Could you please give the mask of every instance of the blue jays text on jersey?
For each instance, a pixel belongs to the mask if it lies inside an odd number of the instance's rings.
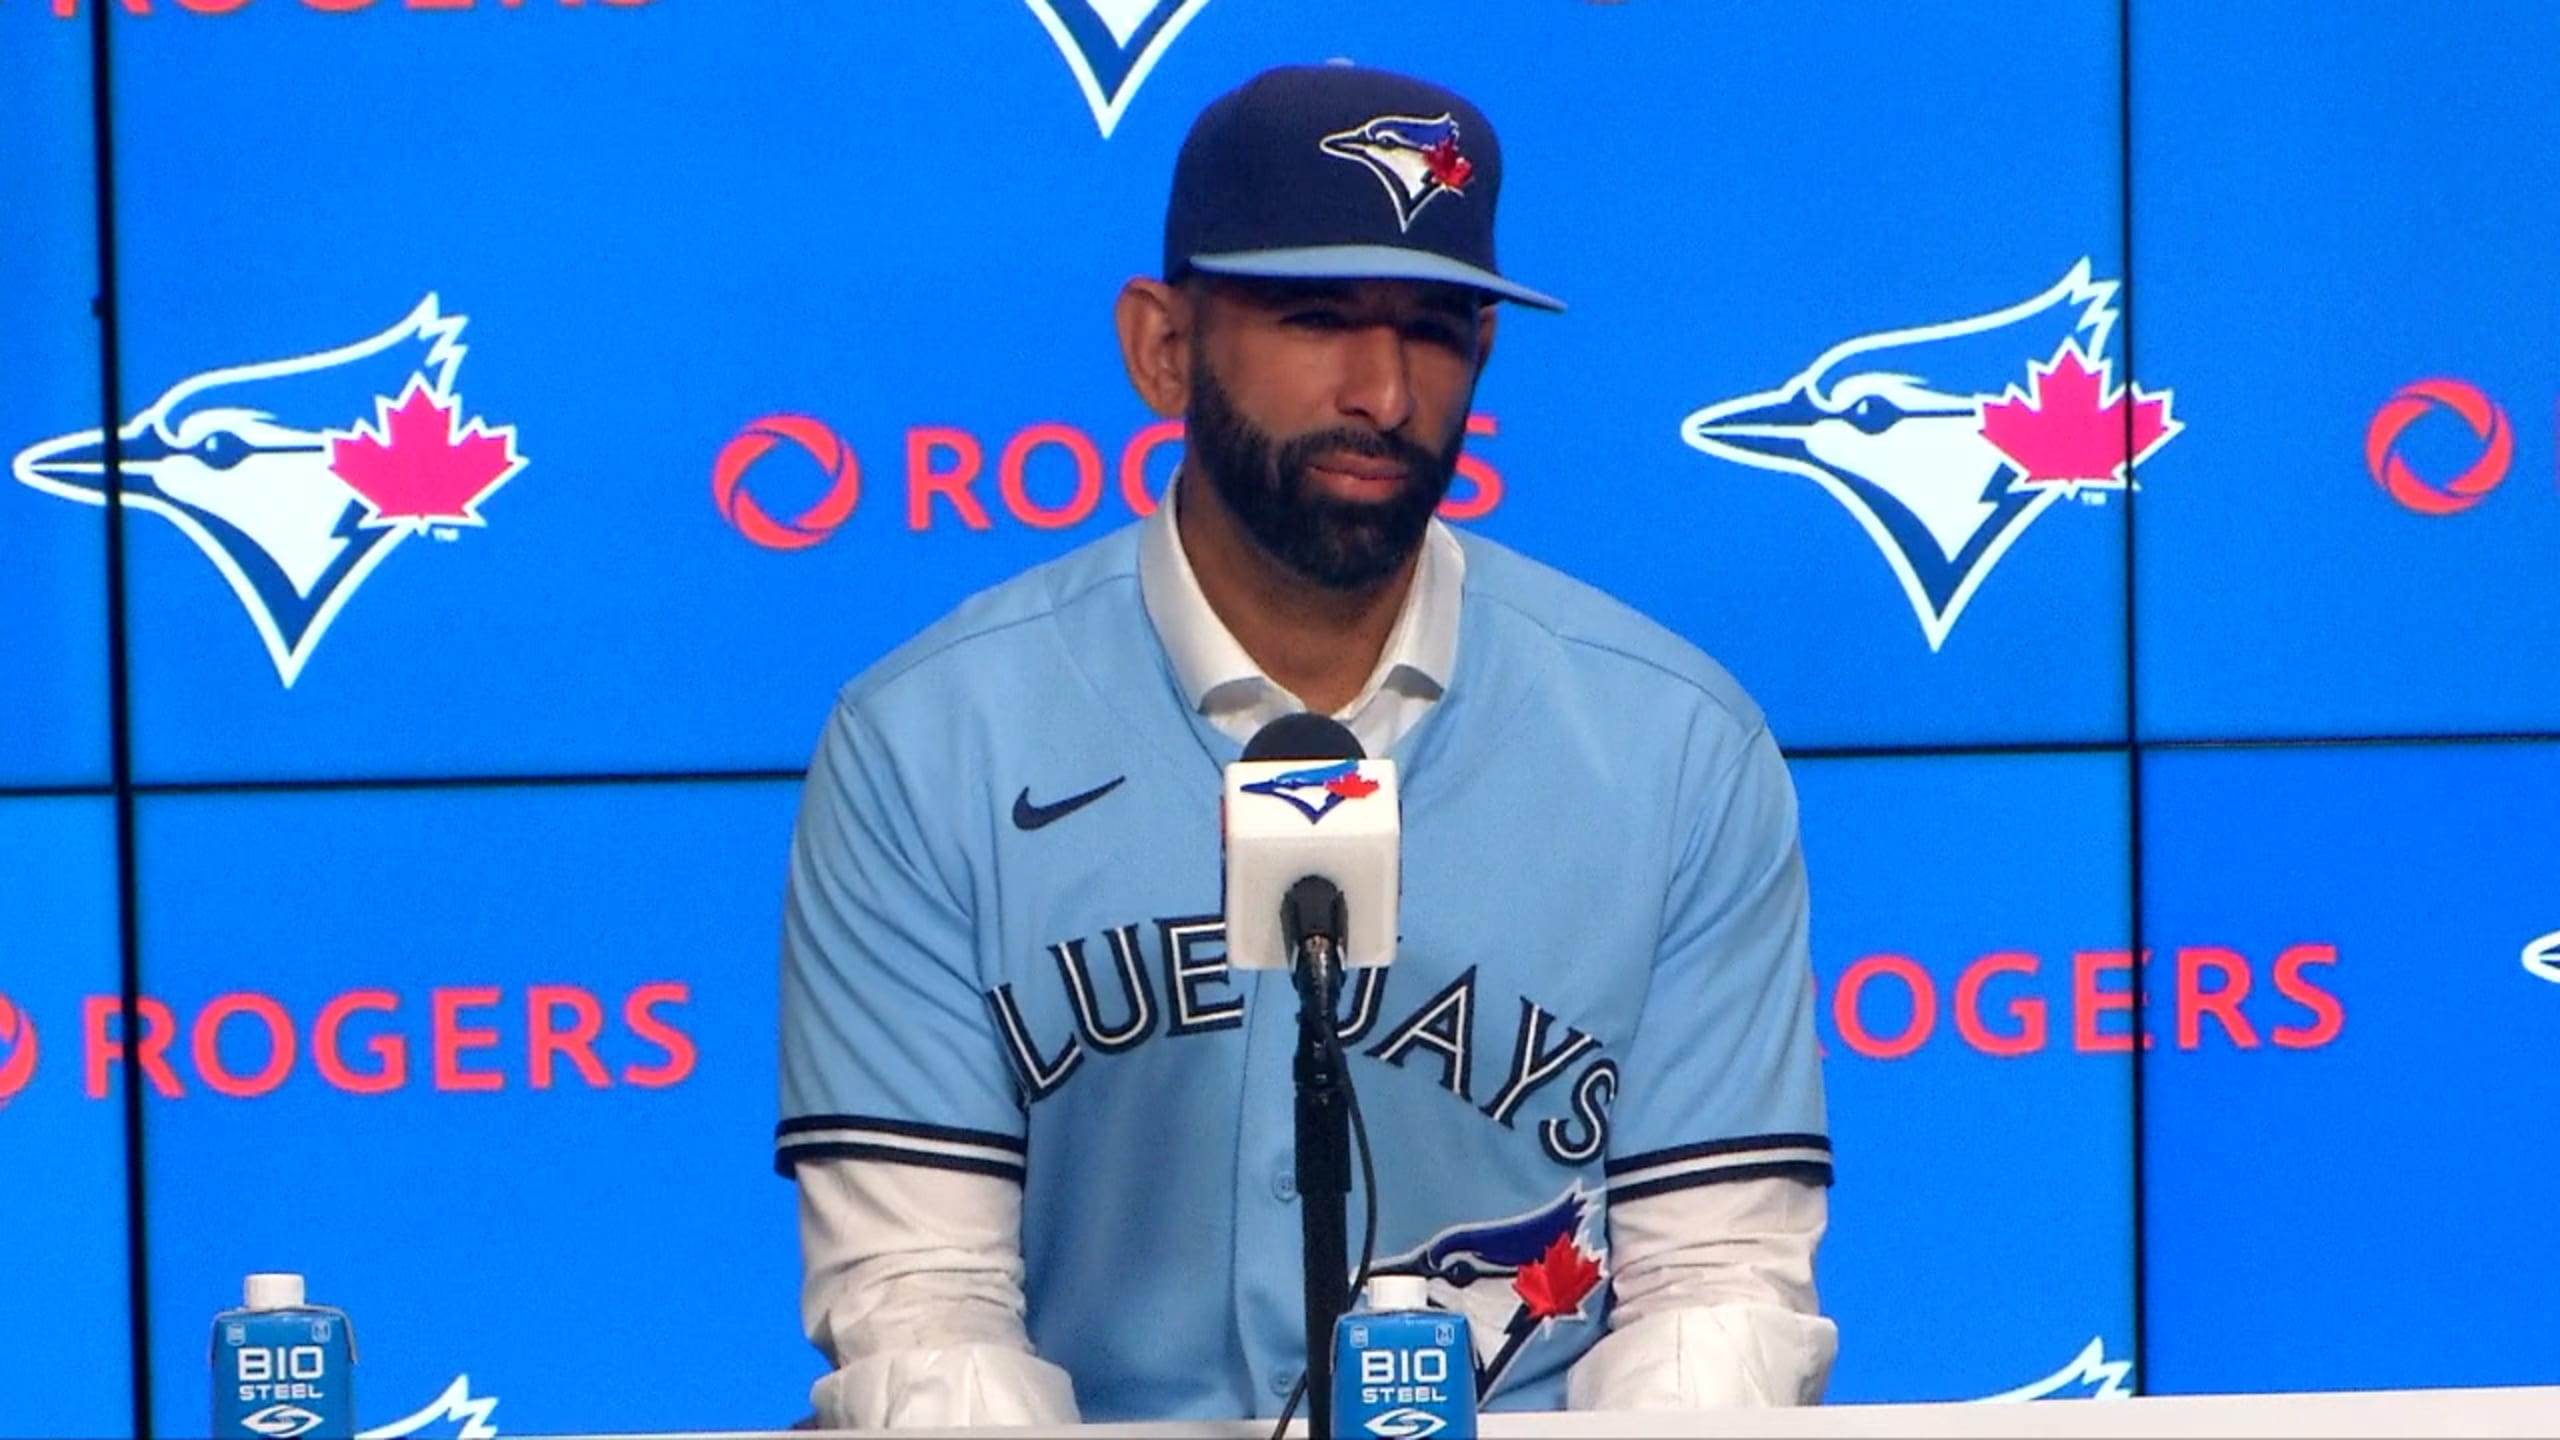
[[[1146,615],[1132,526],[978,596],[845,687],[803,790],[785,913],[780,1168],[842,1157],[944,1167],[1021,1184],[1027,1331],[1042,1356],[1069,1371],[1088,1420],[1275,1414],[1295,1377],[1301,1330],[1290,1067],[1297,1022],[1285,973],[1226,969],[1218,924],[1220,771],[1242,748],[1191,711]],[[1398,957],[1349,989],[1341,1019],[1377,1165],[1378,1255],[1428,1272],[1436,1300],[1469,1313],[1489,1408],[1560,1408],[1565,1370],[1598,1336],[1606,1311],[1608,1207],[1689,1186],[1777,1174],[1825,1184],[1831,1172],[1813,1030],[1805,883],[1791,785],[1758,710],[1710,659],[1611,600],[1496,545],[1462,536],[1468,550],[1457,659],[1444,697],[1392,748],[1402,793],[1403,873]],[[1082,794],[1125,774],[1088,803],[1033,830],[1013,823],[1014,797]],[[1147,1296],[1148,1323],[1129,1324],[1130,1296]]]

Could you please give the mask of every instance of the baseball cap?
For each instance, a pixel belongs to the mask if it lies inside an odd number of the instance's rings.
[[[1197,118],[1177,157],[1164,229],[1164,279],[1177,281],[1188,271],[1271,278],[1402,279],[1448,282],[1541,309],[1562,311],[1563,302],[1504,278],[1495,265],[1494,220],[1502,172],[1501,150],[1492,127],[1475,105],[1444,87],[1402,74],[1339,62],[1268,69],[1214,101]]]

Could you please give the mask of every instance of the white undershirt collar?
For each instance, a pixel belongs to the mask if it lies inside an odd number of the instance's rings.
[[[1168,485],[1140,538],[1139,575],[1143,602],[1189,703],[1222,732],[1243,743],[1270,720],[1308,708],[1261,671],[1210,608],[1179,537],[1175,508],[1179,482]],[[1351,729],[1369,755],[1383,755],[1441,696],[1453,671],[1466,558],[1453,533],[1436,517],[1429,523],[1411,586],[1374,671],[1359,694],[1334,716]]]

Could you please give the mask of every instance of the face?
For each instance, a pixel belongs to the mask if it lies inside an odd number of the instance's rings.
[[[1186,419],[1188,458],[1260,548],[1318,586],[1348,591],[1370,588],[1397,572],[1422,543],[1429,519],[1450,486],[1491,322],[1475,295],[1458,287],[1401,282],[1238,282],[1220,279],[1199,287]]]

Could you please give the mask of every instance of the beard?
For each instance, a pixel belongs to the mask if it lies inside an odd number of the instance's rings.
[[[1230,396],[1196,357],[1185,429],[1190,457],[1255,544],[1299,576],[1327,590],[1354,592],[1372,588],[1396,572],[1421,547],[1431,517],[1451,487],[1464,429],[1439,453],[1398,435],[1350,427],[1311,432],[1279,442],[1235,410]],[[1327,454],[1346,454],[1395,463],[1407,472],[1403,489],[1380,501],[1347,501],[1321,493],[1311,472],[1312,461]]]

